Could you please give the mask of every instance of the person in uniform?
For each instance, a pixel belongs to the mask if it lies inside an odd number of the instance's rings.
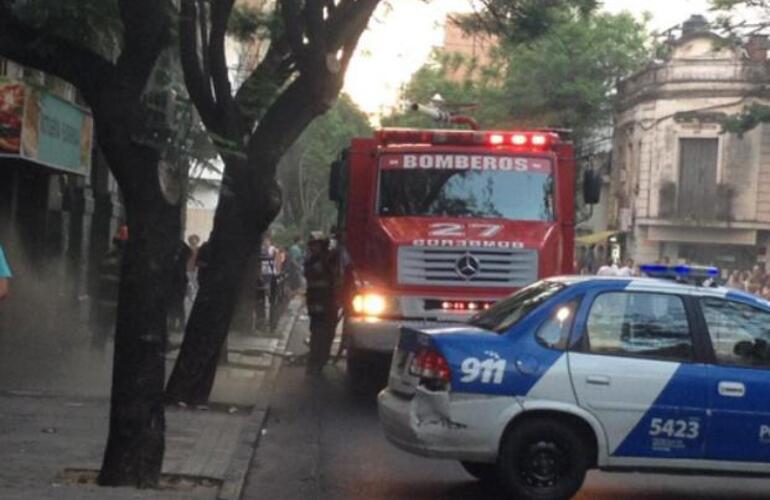
[[[319,231],[312,231],[307,247],[307,254],[304,264],[304,273],[306,281],[306,301],[308,313],[310,320],[310,350],[307,367],[307,374],[316,375],[321,373],[323,367],[329,359],[335,331],[336,319],[336,311],[334,295],[334,270],[331,253],[329,249],[329,240]]]

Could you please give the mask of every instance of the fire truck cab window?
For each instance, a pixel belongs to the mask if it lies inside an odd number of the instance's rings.
[[[383,216],[427,216],[490,218],[500,218],[529,221],[547,221],[553,219],[553,183],[549,172],[537,171],[406,169],[382,169],[380,175],[379,214]]]

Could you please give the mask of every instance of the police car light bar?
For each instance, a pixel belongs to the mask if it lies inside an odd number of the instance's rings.
[[[698,266],[680,265],[670,266],[658,264],[649,264],[640,266],[640,272],[650,277],[669,279],[673,279],[679,281],[694,281],[699,283],[707,279],[715,279],[721,274],[718,268],[710,266]]]

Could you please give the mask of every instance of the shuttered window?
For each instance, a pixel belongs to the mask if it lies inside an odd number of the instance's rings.
[[[718,148],[718,139],[680,139],[680,162],[677,204],[679,217],[701,220],[712,220],[716,218],[717,172]]]

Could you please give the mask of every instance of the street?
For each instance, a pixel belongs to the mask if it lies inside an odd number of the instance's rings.
[[[492,487],[486,487],[466,474],[457,463],[425,459],[399,451],[385,440],[380,429],[374,399],[359,401],[350,394],[346,385],[344,364],[342,360],[336,367],[327,367],[322,379],[306,379],[303,366],[284,365],[276,386],[266,429],[258,446],[244,492],[244,500],[268,498],[278,500],[317,500],[389,499],[431,500],[490,499],[505,498]],[[605,500],[627,498],[650,500],[699,499],[751,499],[770,498],[770,479],[590,472],[577,500]],[[302,352],[307,323],[299,320],[290,344],[293,351]]]

